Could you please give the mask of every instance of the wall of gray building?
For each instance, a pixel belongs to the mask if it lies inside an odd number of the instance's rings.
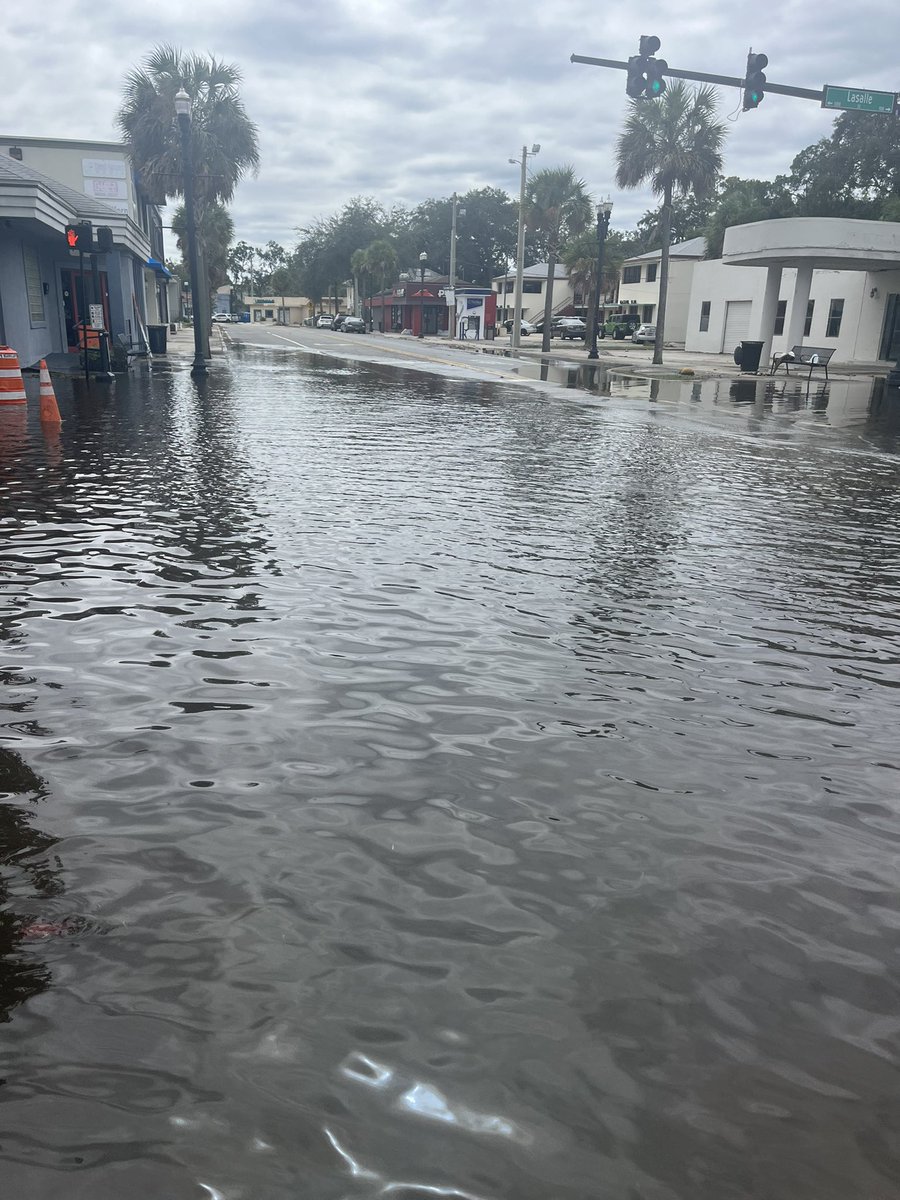
[[[39,240],[13,234],[0,239],[0,303],[3,313],[6,344],[16,351],[21,366],[31,366],[51,353],[65,349],[64,327],[61,312],[61,298],[56,257],[46,245]],[[47,291],[43,296],[44,320],[32,322],[29,311],[23,254],[23,247],[26,243],[37,251],[42,283],[46,285]]]

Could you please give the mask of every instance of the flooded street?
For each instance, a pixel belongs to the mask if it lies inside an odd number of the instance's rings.
[[[178,368],[119,380],[111,391],[58,383],[63,433],[46,440],[33,414],[0,413],[0,490],[5,532],[0,617],[5,692],[0,789],[0,1196],[14,1200],[601,1200],[885,1200],[900,1193],[898,862],[900,851],[900,420],[845,383],[808,396],[800,384],[603,380],[604,395],[462,378],[244,345],[197,386]]]

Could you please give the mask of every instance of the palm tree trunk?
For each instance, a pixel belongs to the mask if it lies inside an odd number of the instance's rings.
[[[549,244],[548,265],[544,311],[544,319],[542,335],[542,353],[548,353],[550,349],[551,329],[555,272],[558,249],[557,239],[553,238]]]
[[[659,297],[656,318],[656,332],[653,357],[652,361],[654,365],[663,365],[663,355],[664,330],[669,270],[669,257],[671,237],[671,220],[672,186],[667,184],[664,189],[664,197],[660,220],[661,242],[661,256],[659,290]]]

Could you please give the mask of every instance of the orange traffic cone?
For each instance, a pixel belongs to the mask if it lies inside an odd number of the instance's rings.
[[[43,358],[40,362],[40,420],[42,424],[53,425],[61,425],[61,419],[51,379],[46,362]]]
[[[17,354],[13,349],[7,346],[0,346],[0,405],[10,405],[25,404],[27,399]]]

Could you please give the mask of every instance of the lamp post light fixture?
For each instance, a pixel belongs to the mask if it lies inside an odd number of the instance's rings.
[[[525,222],[525,196],[527,176],[527,163],[529,152],[527,145],[522,146],[521,159],[509,158],[510,164],[521,163],[519,211],[515,289],[513,323],[511,334],[511,343],[514,348],[519,349],[521,336]],[[534,156],[540,152],[540,144],[536,143],[531,146],[530,154]]]
[[[598,242],[596,276],[594,283],[592,299],[592,305],[594,316],[590,350],[588,354],[588,359],[595,360],[599,358],[597,345],[600,326],[600,306],[602,273],[603,269],[604,247],[613,205],[608,196],[597,208],[597,230]]]
[[[420,328],[418,334],[419,339],[424,338],[424,289],[425,273],[427,258],[427,253],[423,251],[419,254],[420,270],[420,291],[419,295],[420,301]]]
[[[447,337],[452,338],[455,332],[455,297],[457,246],[458,239],[457,230],[457,217],[466,215],[466,208],[459,208],[459,199],[455,191],[451,198],[451,233],[448,302],[448,324]]]
[[[198,257],[194,192],[194,179],[191,137],[191,98],[182,87],[173,99],[181,138],[182,154],[183,183],[188,244],[192,307],[192,320],[194,340],[194,356],[191,375],[206,375],[207,369],[203,349],[202,331],[200,326],[203,310],[198,270]]]

